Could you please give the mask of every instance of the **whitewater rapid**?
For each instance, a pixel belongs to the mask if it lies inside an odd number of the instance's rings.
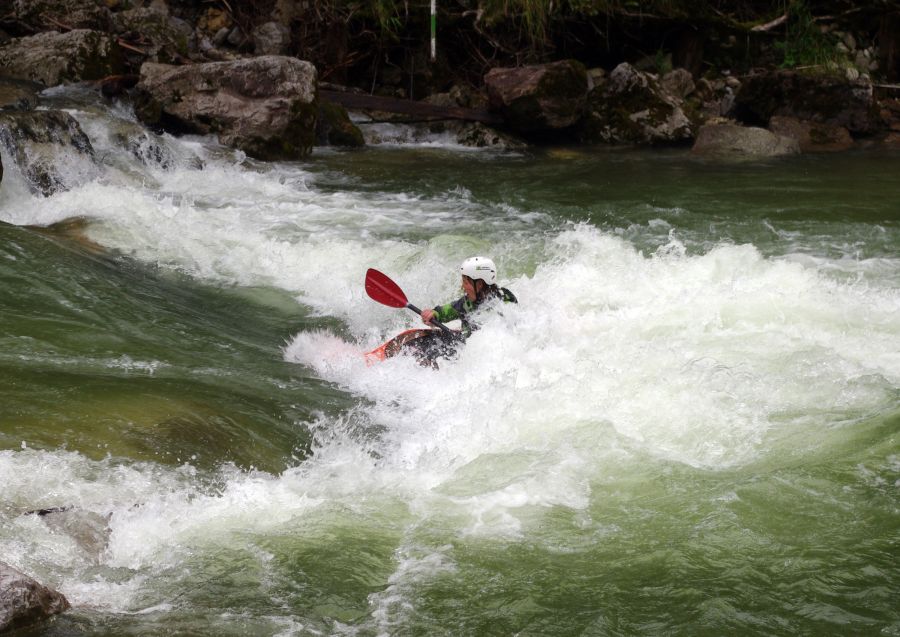
[[[480,201],[463,186],[431,195],[366,189],[345,175],[317,172],[302,164],[259,164],[204,139],[159,137],[170,161],[165,167],[124,155],[107,132],[129,113],[72,109],[102,157],[98,176],[78,168],[70,190],[45,199],[30,195],[5,155],[0,220],[18,225],[47,225],[75,218],[86,219],[86,239],[139,263],[177,271],[209,285],[274,288],[295,298],[299,308],[338,321],[340,328],[292,333],[282,347],[284,360],[304,367],[354,397],[355,408],[295,424],[314,433],[313,453],[279,475],[227,466],[203,475],[189,461],[176,468],[109,457],[97,462],[65,449],[0,451],[0,479],[7,508],[24,510],[65,503],[109,517],[109,544],[96,564],[69,536],[51,533],[34,515],[5,518],[0,529],[0,557],[37,573],[55,574],[69,600],[115,613],[165,609],[174,596],[156,591],[154,577],[179,578],[198,553],[213,553],[268,534],[309,532],[324,520],[354,520],[393,528],[401,538],[388,588],[371,599],[373,621],[387,631],[415,582],[455,568],[440,546],[423,546],[410,530],[434,525],[450,536],[521,538],[536,532],[544,516],[559,508],[583,513],[582,524],[605,528],[587,514],[602,487],[678,466],[717,472],[773,462],[812,447],[810,440],[839,445],[843,427],[895,407],[900,379],[900,291],[892,279],[900,269],[895,259],[811,258],[803,255],[765,256],[756,246],[725,241],[702,253],[691,252],[667,222],[653,219],[645,231],[669,235],[653,252],[637,247],[628,236],[584,222],[560,222],[543,211]],[[418,322],[413,313],[381,307],[366,297],[362,279],[370,266],[394,277],[415,304],[428,307],[458,297],[457,263],[478,252],[498,262],[500,284],[514,291],[520,302],[490,316],[457,356],[434,371],[402,356],[368,368],[360,353]],[[269,559],[261,548],[251,559],[264,572]]]

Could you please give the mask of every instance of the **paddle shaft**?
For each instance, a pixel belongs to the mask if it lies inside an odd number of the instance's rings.
[[[448,334],[453,334],[452,330],[450,330],[447,326],[435,319],[433,319],[430,323],[436,326]],[[407,303],[405,307],[419,315],[423,312],[417,307],[411,303]]]

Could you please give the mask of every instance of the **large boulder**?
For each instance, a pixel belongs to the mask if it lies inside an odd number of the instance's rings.
[[[800,152],[799,143],[794,139],[777,135],[765,129],[753,127],[745,127],[733,124],[708,124],[701,127],[698,133],[692,150],[694,154],[709,155],[728,155],[762,157],[796,154]]]
[[[216,134],[221,143],[243,150],[249,155],[263,160],[298,159],[308,155],[315,141],[316,105],[316,70],[312,64],[294,58],[278,56],[264,56],[256,58],[182,66],[147,63],[141,67],[140,80],[135,90],[135,113],[144,123],[175,133]]]
[[[622,63],[614,69],[604,83],[592,90],[588,97],[587,115],[581,133],[582,140],[591,143],[668,144],[686,141],[693,137],[692,123],[683,111],[677,98],[669,94],[662,88],[654,75],[639,71],[627,63]]]
[[[49,32],[27,37],[17,38],[0,48],[0,66],[5,76],[38,82],[48,87],[87,80],[93,80],[123,72],[123,62],[120,48],[113,37],[98,31],[80,29],[64,33]]]
[[[553,63],[515,68],[496,68],[489,71],[484,78],[491,108],[502,113],[508,125],[517,132],[531,133],[568,128],[577,123],[583,116],[586,100],[588,83],[586,71],[582,64],[573,60],[565,60]]]
[[[42,585],[32,578],[5,563],[0,562],[0,633],[24,627],[65,611],[71,606],[62,594]]]
[[[91,143],[74,118],[64,111],[0,111],[0,142],[18,167],[32,192],[46,196],[67,189],[96,177],[99,173]]]
[[[801,152],[829,152],[846,150],[854,146],[854,142],[847,128],[830,124],[805,121],[793,117],[773,116],[769,123],[769,130],[778,135],[795,139],[799,145]]]
[[[84,29],[105,30],[109,27],[109,10],[96,0],[15,0],[13,9],[15,18],[19,23],[27,26],[35,31]]]
[[[863,78],[851,81],[842,76],[832,75],[808,75],[786,70],[777,70],[745,78],[735,98],[734,114],[739,120],[751,125],[764,125],[774,116],[785,116],[813,122],[842,126],[853,133],[865,134],[873,132],[877,127],[879,120],[873,96],[873,87],[870,80]]]

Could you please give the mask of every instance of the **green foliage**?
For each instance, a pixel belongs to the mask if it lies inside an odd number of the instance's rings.
[[[788,68],[821,66],[826,68],[836,66],[841,60],[833,39],[819,29],[805,0],[789,0],[785,5],[785,12],[788,17],[784,41],[776,44],[777,48],[783,52],[782,68]]]

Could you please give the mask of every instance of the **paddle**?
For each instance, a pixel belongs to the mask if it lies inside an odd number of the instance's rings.
[[[370,298],[382,304],[396,308],[407,308],[420,315],[422,310],[408,302],[406,295],[397,284],[384,274],[377,270],[371,268],[367,270],[365,282],[365,289]],[[449,328],[437,320],[433,320],[430,322],[448,334],[453,334]]]

